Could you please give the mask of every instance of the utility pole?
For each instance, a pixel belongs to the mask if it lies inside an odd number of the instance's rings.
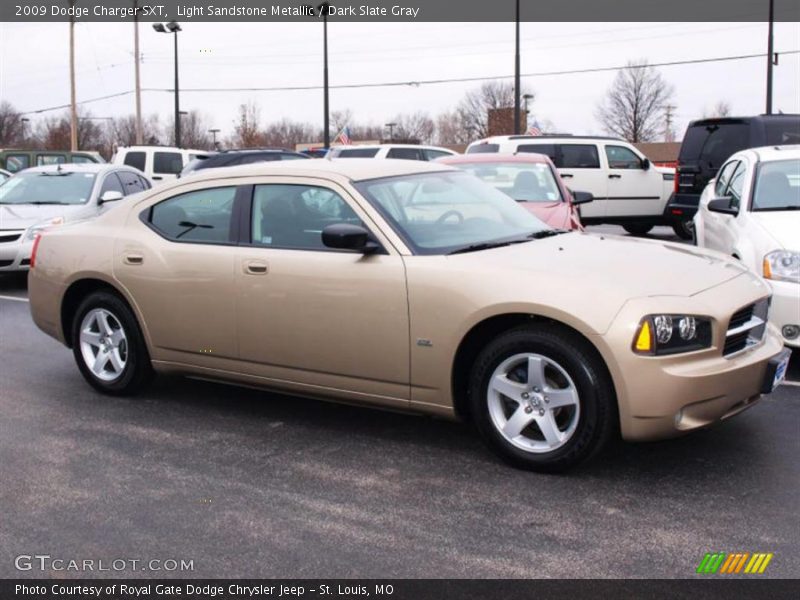
[[[75,0],[69,0],[70,7],[73,8],[69,24],[70,29],[69,42],[70,87],[71,101],[71,136],[70,145],[73,152],[78,150],[78,124],[77,111],[76,90],[75,67],[74,36],[74,31],[75,23],[74,12]]]
[[[328,2],[324,2],[317,7],[323,18],[323,55],[324,64],[323,73],[324,79],[323,83],[324,87],[324,97],[323,101],[324,107],[324,146],[326,149],[330,147],[329,96],[328,50],[328,11],[330,6]]]
[[[768,36],[767,65],[766,114],[772,114],[772,98],[773,76],[773,60],[774,48],[773,44],[774,16],[774,0],[769,0],[769,13]]]
[[[514,134],[520,135],[520,89],[521,85],[520,68],[520,0],[516,0],[516,13],[515,26],[516,30],[515,43],[515,63],[514,106]]]
[[[135,120],[135,139],[136,145],[143,145],[143,129],[142,124],[141,101],[140,66],[141,58],[140,54],[139,39],[138,0],[134,0],[134,47],[135,69]]]
[[[678,107],[669,104],[664,106],[665,114],[665,133],[664,137],[666,142],[670,142],[674,141],[674,136],[672,128],[673,120],[673,111]]]

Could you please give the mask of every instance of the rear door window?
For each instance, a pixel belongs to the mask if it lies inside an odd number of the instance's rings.
[[[133,152],[127,152],[124,159],[124,164],[135,168],[145,173],[146,167],[146,152],[135,151]]]
[[[558,148],[558,156],[560,164],[557,161],[556,166],[562,168],[599,169],[600,167],[599,154],[596,146],[588,144],[560,144]]]
[[[341,158],[373,158],[378,153],[378,149],[375,148],[371,149],[347,149],[341,150],[334,156]]]
[[[424,149],[423,153],[428,161],[432,161],[436,159],[444,157],[451,156],[451,154],[447,152],[439,150],[428,149]]]
[[[472,146],[467,150],[467,154],[495,153],[499,153],[499,144],[488,144],[479,144]]]
[[[557,152],[555,144],[522,144],[517,147],[517,151],[521,153],[537,153],[546,155],[558,166]]]
[[[179,174],[183,168],[183,158],[181,154],[176,152],[154,152],[153,167],[153,172],[161,174]]]
[[[236,187],[222,187],[195,191],[179,195],[160,202],[151,208],[149,222],[162,235],[170,240],[212,243],[229,243],[231,239],[231,227]]]
[[[119,177],[123,187],[123,193],[125,196],[139,192],[149,188],[144,187],[142,183],[142,179],[135,173],[124,171],[120,171],[116,173]]]
[[[66,164],[66,156],[62,154],[39,154],[36,158],[37,166],[43,166],[61,164]]]
[[[787,145],[800,144],[800,118],[793,121],[772,122],[768,120],[765,126],[766,136],[766,145]]]
[[[6,157],[6,170],[12,173],[14,173],[30,167],[30,156],[26,154],[8,154]]]
[[[387,158],[392,159],[417,160],[425,160],[419,148],[391,148],[387,154]]]

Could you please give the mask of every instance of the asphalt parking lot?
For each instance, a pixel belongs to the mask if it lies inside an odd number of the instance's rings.
[[[140,398],[118,399],[101,396],[84,383],[68,350],[38,331],[29,318],[24,278],[3,276],[0,287],[0,577],[43,576],[39,571],[17,572],[13,559],[20,554],[45,554],[65,559],[193,559],[192,573],[158,572],[158,576],[224,577],[470,577],[505,578],[576,577],[690,577],[706,552],[771,552],[775,555],[765,576],[794,578],[800,570],[800,523],[796,506],[800,492],[800,358],[793,358],[788,383],[747,412],[717,428],[672,441],[639,445],[617,443],[593,462],[566,475],[550,476],[514,471],[495,460],[468,425],[325,403],[179,378],[159,378]],[[657,228],[653,236],[672,240],[670,230]],[[122,571],[118,576],[146,576],[154,573]]]

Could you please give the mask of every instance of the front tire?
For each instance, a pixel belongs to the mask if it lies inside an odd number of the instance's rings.
[[[672,227],[676,236],[683,240],[692,240],[694,236],[694,227],[692,219],[683,219],[672,222]]]
[[[598,452],[615,431],[617,420],[616,400],[608,371],[594,349],[575,333],[556,325],[542,324],[519,327],[502,334],[487,345],[477,358],[470,377],[469,392],[470,406],[475,423],[486,444],[505,461],[518,468],[543,472],[559,472],[575,466]]]
[[[142,334],[134,315],[128,306],[115,294],[102,291],[93,293],[83,300],[76,312],[72,325],[72,341],[73,353],[79,369],[86,381],[100,392],[113,395],[127,395],[136,392],[152,378],[153,372],[150,360]]]
[[[632,235],[639,236],[645,235],[653,229],[653,225],[644,224],[638,223],[623,224],[623,229],[627,232]]]

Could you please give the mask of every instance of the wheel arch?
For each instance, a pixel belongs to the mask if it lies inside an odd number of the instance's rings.
[[[136,310],[125,294],[116,286],[108,281],[94,276],[86,276],[75,280],[69,284],[63,295],[60,308],[60,328],[67,347],[72,348],[71,325],[81,303],[89,294],[99,291],[107,291],[119,297],[128,307],[137,319],[141,328],[141,320]]]
[[[610,368],[603,353],[584,333],[563,321],[554,318],[532,313],[509,312],[490,316],[473,325],[462,338],[455,353],[451,373],[451,385],[453,406],[456,416],[465,420],[470,420],[467,391],[468,385],[468,374],[484,345],[490,340],[505,332],[520,326],[533,323],[554,325],[579,338],[595,355],[605,370],[614,393],[616,403],[618,404],[616,385]]]

